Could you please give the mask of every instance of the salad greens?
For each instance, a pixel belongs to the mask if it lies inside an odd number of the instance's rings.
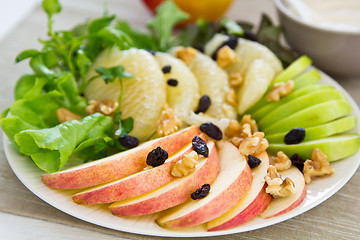
[[[241,37],[245,37],[251,26],[226,19],[216,23],[199,20],[196,24],[187,25],[179,34],[174,28],[180,22],[186,20],[189,16],[178,8],[174,2],[166,1],[157,10],[157,15],[147,23],[148,32],[142,32],[132,28],[126,21],[119,20],[113,15],[106,13],[101,17],[78,25],[71,30],[53,31],[54,16],[61,12],[62,8],[58,0],[43,0],[42,7],[48,18],[48,39],[39,40],[42,45],[42,50],[32,49],[25,50],[18,54],[15,59],[16,63],[28,60],[33,73],[25,74],[18,79],[15,88],[15,102],[1,114],[0,126],[18,151],[30,157],[38,167],[47,172],[54,172],[60,170],[71,156],[77,156],[85,161],[98,159],[126,149],[118,140],[131,132],[134,122],[132,118],[122,119],[120,109],[123,90],[122,79],[134,77],[125,71],[121,65],[110,68],[100,67],[96,69],[97,75],[89,79],[85,78],[94,60],[104,49],[116,46],[121,50],[128,49],[133,47],[155,51],[166,51],[176,45],[191,46],[200,49],[215,33],[220,32]],[[85,89],[92,80],[100,76],[107,83],[120,79],[120,93],[118,106],[112,117],[102,115],[98,113],[87,116],[86,109],[87,101],[83,96]],[[292,57],[278,44],[280,29],[273,26],[270,20],[264,17],[258,35],[258,39],[269,44],[270,48],[279,52],[283,60],[290,61]],[[57,117],[57,110],[64,108],[84,119],[60,123]]]

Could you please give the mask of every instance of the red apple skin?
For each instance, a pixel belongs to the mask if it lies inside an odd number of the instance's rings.
[[[301,204],[305,198],[307,193],[307,188],[306,183],[302,193],[298,199],[292,204],[287,208],[277,213],[270,216],[265,217],[265,219],[267,219],[281,215],[292,210]]]
[[[156,139],[151,142],[145,143],[133,149],[131,149],[97,161],[84,164],[82,166],[50,174],[45,174],[41,176],[43,182],[50,188],[63,189],[79,189],[94,186],[119,179],[141,171],[146,167],[146,158],[148,153],[156,147],[160,146],[171,155],[190,142],[195,135],[199,135],[199,130],[197,126],[192,126],[183,130],[162,138]]]
[[[150,198],[146,200],[132,204],[116,207],[115,205],[110,207],[110,209],[114,215],[125,216],[137,216],[150,214],[164,210],[173,207],[182,203],[186,201],[190,198],[191,193],[206,183],[211,184],[215,179],[219,172],[220,168],[219,157],[215,145],[214,145],[210,152],[209,157],[199,171],[194,172],[192,177],[187,180],[180,185],[154,198]]]
[[[173,180],[174,178],[171,173],[172,168],[176,162],[183,158],[184,154],[189,154],[192,150],[192,145],[191,143],[184,148],[186,149],[181,149],[182,153],[175,157],[169,159],[163,164],[159,166],[132,175],[119,180],[102,185],[98,187],[92,188],[79,193],[75,194],[72,198],[75,203],[88,205],[89,204],[95,204],[108,203],[112,202],[126,199],[140,195],[155,189]]]
[[[263,187],[257,196],[250,205],[235,217],[232,219],[216,227],[208,229],[207,231],[213,231],[224,230],[228,229],[233,228],[246,222],[257,216],[265,210],[272,199],[271,195],[265,192],[266,185],[265,183]]]
[[[198,209],[187,214],[180,218],[176,219],[163,223],[156,222],[166,228],[175,228],[191,226],[198,225],[211,220],[219,216],[228,211],[238,202],[243,198],[249,189],[252,181],[252,173],[250,167],[246,164],[245,168],[235,181],[223,192],[216,197],[212,201]],[[231,199],[231,201],[228,200]]]

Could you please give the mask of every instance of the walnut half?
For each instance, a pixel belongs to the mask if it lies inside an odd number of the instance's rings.
[[[181,119],[176,116],[174,110],[171,108],[166,104],[163,111],[161,113],[160,117],[158,121],[157,134],[162,137],[165,136],[169,135],[177,131],[182,124],[182,123]]]
[[[216,60],[219,67],[224,68],[228,67],[229,66],[238,61],[237,55],[236,55],[235,51],[228,46],[224,46],[218,50],[217,54],[217,58]]]
[[[295,86],[295,82],[292,80],[290,80],[285,83],[284,82],[276,83],[268,94],[267,93],[266,99],[271,102],[276,102],[280,100],[280,98],[286,96],[291,93]]]
[[[288,177],[284,179],[282,179],[280,174],[279,174],[274,166],[270,166],[268,169],[268,174],[265,178],[265,182],[266,181],[268,185],[266,188],[266,192],[272,195],[274,198],[287,197],[295,193],[295,185],[293,181]]]
[[[265,134],[262,132],[257,132],[242,141],[241,142],[239,148],[240,153],[246,156],[249,155],[257,156],[268,148],[269,144],[268,142],[264,137]]]
[[[175,177],[179,178],[188,175],[194,171],[196,166],[198,162],[198,155],[195,151],[191,151],[190,153],[186,155],[186,153],[182,159],[176,162],[172,169],[171,174]]]
[[[311,183],[311,182],[313,178],[322,176],[327,175],[332,175],[334,172],[334,170],[330,165],[327,159],[327,157],[320,149],[316,148],[312,151],[311,158],[311,160],[306,160],[304,164],[303,172],[306,184],[307,183]]]
[[[277,153],[277,157],[274,157],[273,159],[274,163],[273,166],[279,171],[281,171],[286,170],[290,168],[292,164],[292,161],[290,159],[284,152],[280,151],[278,152]]]

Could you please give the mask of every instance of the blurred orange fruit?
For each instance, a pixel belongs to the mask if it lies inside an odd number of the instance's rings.
[[[190,14],[190,19],[186,22],[196,22],[197,19],[210,20],[216,21],[220,19],[229,7],[233,0],[174,0],[178,7],[189,14]],[[154,11],[158,5],[162,3],[162,2],[166,0],[143,0],[147,7]]]

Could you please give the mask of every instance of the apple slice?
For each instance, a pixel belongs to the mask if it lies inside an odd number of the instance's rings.
[[[168,152],[169,156],[173,154],[191,141],[194,136],[199,134],[199,130],[197,126],[192,126],[168,136],[147,142],[135,148],[107,157],[103,159],[91,162],[59,172],[49,174],[45,174],[41,176],[43,182],[49,187],[63,189],[76,189],[89,187],[116,180],[130,175],[143,170],[146,166],[146,158],[148,153],[155,148],[159,146]]]
[[[212,220],[207,223],[207,227],[208,231],[215,231],[229,229],[237,226],[244,223],[257,216],[266,209],[272,198],[271,195],[265,192],[265,187],[266,187],[264,178],[267,174],[267,170],[269,166],[269,159],[267,154],[268,153],[264,152],[257,157],[261,160],[261,164],[252,170],[253,176],[253,180],[250,188],[248,192],[245,197],[226,213]]]
[[[156,221],[161,227],[168,228],[174,228],[198,225],[211,220],[223,214],[229,210],[238,202],[242,199],[249,189],[252,181],[252,175],[251,170],[247,163],[246,158],[240,154],[237,148],[229,142],[223,141],[219,143],[220,172],[216,179],[212,185],[209,193],[205,198],[198,200],[190,200],[166,212],[165,215],[159,217]]]
[[[303,142],[319,139],[331,136],[340,133],[345,132],[355,127],[357,123],[357,120],[355,116],[349,116],[347,117],[341,118],[328,123],[327,123],[313,127],[305,128],[305,132],[306,134],[304,140],[303,138]],[[285,135],[289,132],[285,132],[281,133],[278,133],[265,136],[267,140],[271,143],[279,143],[284,144],[284,139]]]
[[[102,185],[91,188],[76,194],[72,197],[73,201],[79,204],[96,204],[112,202],[130,198],[149,192],[171,181],[175,178],[171,173],[171,170],[175,163],[183,158],[185,153],[186,155],[192,151],[192,142],[184,148],[166,160],[162,165],[146,170],[142,171],[124,178]]]
[[[264,116],[258,123],[259,128],[264,129],[276,122],[280,119],[283,119],[297,112],[305,109],[310,106],[333,100],[345,100],[343,94],[338,91],[339,90],[333,89],[325,89],[323,90],[314,92],[297,98],[287,103],[282,105],[275,109],[271,112]]]
[[[334,89],[334,87],[330,85],[323,85],[317,84],[315,85],[311,85],[297,90],[292,92],[287,96],[283,98],[282,98],[277,102],[269,102],[264,106],[260,108],[252,114],[252,118],[256,119],[260,119],[265,116],[269,113],[281,106],[299,97],[319,91],[326,89]]]
[[[136,216],[149,214],[161,211],[180,204],[186,201],[190,198],[191,193],[206,183],[210,184],[214,181],[220,170],[219,158],[214,142],[208,142],[209,154],[209,158],[200,158],[198,163],[194,172],[185,177],[177,178],[169,183],[158,188],[152,191],[134,198],[132,198],[114,203],[109,207],[113,214],[121,216]]]
[[[310,127],[322,124],[350,114],[352,110],[348,102],[344,100],[334,100],[330,101],[311,106],[287,117],[282,119],[267,127],[262,131],[266,133],[264,134],[269,134],[282,132],[289,131],[294,128],[301,128]]]
[[[283,144],[269,144],[268,153],[275,155],[279,151],[283,151],[286,155],[291,156],[296,153],[300,155],[304,159],[309,159],[314,148],[319,148],[327,157],[329,162],[334,161],[345,158],[355,153],[359,149],[360,145],[360,135],[356,134],[345,134],[326,138],[305,142],[298,144],[289,145]]]
[[[306,195],[307,190],[305,182],[303,175],[298,168],[293,166],[289,169],[284,171],[279,172],[283,179],[284,178],[289,177],[293,181],[295,186],[295,190],[294,194],[290,195],[289,197],[279,198],[273,199],[268,206],[264,212],[260,214],[261,217],[266,219],[280,215],[285,213],[295,208],[301,204],[304,199]]]

